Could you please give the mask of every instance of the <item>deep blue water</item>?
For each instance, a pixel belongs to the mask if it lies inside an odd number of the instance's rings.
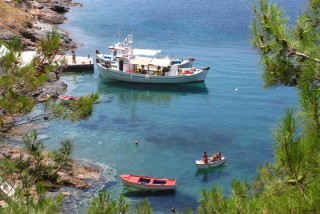
[[[51,121],[47,130],[42,135],[50,137],[45,141],[48,149],[58,148],[60,140],[68,138],[73,140],[75,146],[73,156],[108,165],[114,169],[116,181],[106,186],[115,199],[121,193],[125,193],[131,205],[147,196],[155,213],[167,213],[172,206],[181,211],[188,207],[196,210],[201,190],[210,188],[215,183],[221,186],[227,196],[230,192],[230,182],[235,178],[252,180],[255,176],[259,165],[267,161],[273,161],[273,149],[272,130],[283,115],[285,107],[298,105],[296,90],[289,88],[264,89],[262,80],[258,56],[249,43],[250,36],[249,27],[252,17],[250,6],[253,1],[239,0],[190,0],[186,1],[180,0],[120,0],[116,1],[104,0],[87,1],[79,0],[85,6],[78,8],[73,8],[66,15],[68,19],[62,26],[80,46],[76,51],[78,55],[94,55],[96,48],[107,54],[107,46],[123,40],[132,30],[136,47],[162,49],[164,56],[171,55],[178,57],[195,57],[199,66],[207,66],[211,68],[205,82],[200,84],[168,85],[140,85],[107,81],[101,78],[97,70],[92,74],[69,74],[62,77],[69,87],[67,93],[78,96],[98,91],[103,96],[112,95],[113,99],[109,102],[103,102],[96,105],[92,116],[87,120],[76,123],[65,121]],[[130,192],[124,190],[118,175],[124,173],[131,173],[178,179],[175,193],[165,195]],[[204,150],[210,153],[221,151],[229,158],[226,165],[215,170],[204,172],[197,171],[194,165],[195,160],[201,157]],[[293,24],[296,17],[304,8],[305,1],[279,0],[279,4],[285,8]],[[83,207],[79,206],[79,213],[85,212]],[[135,139],[139,141],[138,147],[134,143]]]

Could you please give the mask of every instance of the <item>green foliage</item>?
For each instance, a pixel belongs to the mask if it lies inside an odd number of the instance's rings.
[[[2,75],[0,79],[0,108],[8,114],[13,116],[28,113],[34,106],[34,102],[30,95],[33,91],[44,84],[49,79],[48,73],[57,69],[56,63],[54,58],[59,50],[60,40],[59,34],[54,30],[46,35],[46,37],[41,39],[37,55],[30,64],[24,65],[21,61],[22,44],[18,38],[14,38],[7,44],[2,42],[8,49],[8,51],[0,60]]]
[[[1,160],[0,158],[0,176],[3,181],[7,180],[7,177],[13,173],[17,171],[17,169],[15,163],[6,158],[2,158]]]
[[[117,201],[116,206],[116,212],[114,213],[124,214],[122,213],[127,213],[129,210],[129,204],[127,200],[125,199],[124,195],[120,195]]]
[[[0,79],[0,108],[5,110],[7,114],[13,115],[22,113],[30,111],[34,105],[31,99],[25,96],[28,90],[24,83],[31,82],[32,70],[30,71],[28,66],[24,67],[19,65],[22,47],[21,43],[16,37],[7,44],[4,43],[8,49],[8,53],[3,56],[0,60],[1,67],[2,71],[2,75]]]
[[[255,17],[251,26],[253,38],[251,42],[260,53],[264,68],[263,77],[267,87],[276,87],[282,85],[298,87],[301,106],[301,112],[297,113],[291,108],[287,108],[285,115],[273,132],[275,143],[275,163],[267,163],[259,168],[257,176],[252,185],[235,180],[232,183],[232,193],[227,199],[223,196],[221,190],[215,186],[209,191],[203,190],[201,200],[198,209],[198,213],[314,213],[320,213],[320,194],[318,190],[320,185],[320,146],[319,119],[320,107],[319,103],[320,93],[319,86],[320,60],[320,0],[309,0],[309,6],[305,13],[298,18],[297,25],[293,27],[287,25],[288,18],[284,17],[283,11],[274,4],[269,3],[265,0],[260,0],[260,4],[252,7]]]
[[[106,192],[100,192],[97,198],[92,199],[92,206],[87,209],[87,213],[90,214],[107,214],[111,213],[118,214],[124,214],[128,212],[129,210],[129,204],[126,200],[123,195],[120,195],[119,199],[117,200],[112,200],[110,199],[111,197],[110,193]]]
[[[34,131],[29,132],[23,136],[23,140],[25,147],[26,150],[32,154],[33,153],[36,151],[38,151],[44,149],[43,143],[41,141],[37,141],[37,137],[38,137],[36,130],[32,130]]]
[[[15,198],[10,198],[7,200],[8,206],[4,208],[0,208],[0,213],[4,214],[21,213],[31,213],[52,214],[56,214],[61,213],[62,209],[63,196],[61,195],[58,196],[54,198],[49,198],[45,196],[45,192],[43,188],[37,187],[38,200],[35,200],[34,197],[30,197],[30,194],[21,189],[17,189],[16,193],[14,197]]]
[[[305,81],[312,81],[315,83],[319,83],[319,76],[314,71],[307,75],[307,72],[304,65],[310,63],[320,62],[319,49],[319,18],[315,14],[319,14],[317,6],[319,2],[318,0],[311,1],[309,10],[298,19],[298,23],[296,27],[287,27],[288,18],[284,16],[283,10],[274,4],[267,3],[267,0],[260,0],[259,6],[255,5],[253,6],[253,10],[255,17],[251,26],[251,30],[253,37],[251,40],[252,45],[261,53],[261,59],[264,65],[264,71],[263,75],[266,86],[271,87],[282,85],[294,86],[307,84]],[[308,76],[308,79],[302,78]]]
[[[294,178],[298,178],[299,171],[303,169],[300,164],[302,164],[301,159],[303,156],[302,151],[303,153],[303,148],[300,149],[301,146],[299,136],[296,136],[298,127],[295,119],[293,113],[292,109],[287,109],[287,112],[282,122],[275,131],[274,135],[277,143],[276,156],[276,164],[281,167],[282,171],[289,176],[293,176]]]
[[[186,214],[193,214],[193,212],[190,208],[186,208],[185,213]]]
[[[93,93],[89,95],[84,97],[83,97],[78,101],[75,100],[71,102],[70,107],[71,112],[69,115],[72,121],[76,121],[82,119],[88,118],[92,113],[92,108],[93,104],[95,104],[99,98],[99,97],[98,93]]]
[[[0,175],[1,179],[0,182],[12,180],[12,175],[15,174],[19,177],[21,186],[20,184],[18,188],[15,188],[15,194],[12,198],[5,195],[1,196],[7,202],[8,207],[4,208],[0,208],[0,213],[41,213],[46,214],[57,213],[61,213],[61,210],[63,202],[63,196],[59,195],[56,197],[50,198],[46,196],[46,190],[49,188],[56,188],[56,184],[58,181],[57,171],[64,167],[69,167],[72,162],[70,156],[72,149],[72,143],[68,140],[61,142],[61,148],[56,151],[58,163],[55,163],[46,152],[43,151],[44,147],[42,142],[37,140],[37,132],[34,130],[23,137],[26,151],[28,151],[28,159],[23,158],[21,154],[19,158],[12,160],[6,158],[0,159]],[[119,202],[118,206],[122,209],[126,209],[123,197]]]
[[[305,125],[305,129],[308,133],[308,134],[312,135],[316,138],[320,138],[320,101],[319,103],[320,97],[320,90],[316,90],[312,88],[306,87],[304,89],[300,91],[300,102],[302,106],[304,109],[304,113],[305,121],[304,119]]]
[[[49,80],[49,76],[54,75],[58,80],[58,75],[60,72],[57,60],[55,58],[59,50],[60,44],[60,35],[55,29],[45,35],[39,42],[37,54],[30,64],[24,65],[21,62],[20,56],[21,56],[22,45],[19,39],[15,38],[7,44],[2,42],[9,50],[0,60],[2,73],[0,80],[0,108],[4,114],[0,114],[0,123],[1,127],[12,126],[9,120],[13,117],[25,114],[29,112],[33,109],[35,102],[31,96],[33,92]],[[42,118],[47,119],[51,118],[66,119],[77,121],[88,118],[92,113],[94,104],[98,101],[99,97],[98,93],[92,93],[92,94],[82,97],[80,101],[74,101],[67,105],[60,103],[54,103],[50,102],[46,103],[47,112],[42,114]],[[37,115],[34,119],[40,119]],[[26,122],[31,122],[34,120],[32,119]]]
[[[6,75],[13,75],[17,73],[18,67],[18,63],[19,63],[22,50],[22,44],[18,38],[16,37],[11,40],[10,40],[8,44],[7,44],[3,42],[1,43],[8,49],[8,53],[6,53],[2,58],[1,56],[0,62],[3,74],[3,76]]]
[[[145,197],[144,201],[139,202],[136,206],[136,210],[138,214],[152,214],[152,209],[147,199]]]
[[[93,106],[99,99],[99,94],[97,93],[92,93],[92,94],[85,96],[81,97],[80,100],[72,100],[71,103],[60,102],[56,103],[47,103],[46,108],[47,115],[50,115],[50,118],[69,119],[74,122],[81,120],[86,119],[92,114],[93,110]]]
[[[213,185],[211,189],[207,191],[206,190],[202,190],[201,193],[201,198],[197,211],[197,213],[201,214],[218,213],[228,213],[228,204],[227,200],[225,200],[223,195],[222,193],[222,189],[217,187],[216,185]]]
[[[46,73],[54,71],[58,67],[53,65],[57,65],[57,61],[55,61],[55,57],[58,53],[60,46],[60,35],[55,28],[52,31],[47,33],[45,37],[41,38],[38,47],[38,56],[34,58],[33,63],[35,64],[37,71],[38,76],[42,73]]]
[[[30,154],[29,160],[25,160],[22,155],[17,159],[13,161],[5,158],[0,160],[0,175],[3,180],[9,180],[13,173],[17,173],[21,181],[21,189],[16,189],[16,193],[14,199],[5,197],[9,207],[4,208],[0,208],[0,213],[60,213],[63,197],[51,198],[45,198],[45,188],[55,187],[58,180],[57,171],[61,169],[67,169],[71,166],[72,160],[70,156],[72,148],[72,142],[67,140],[61,142],[61,148],[53,153],[53,161],[49,155],[44,152],[44,147],[42,142],[37,140],[37,134],[35,130],[23,137],[25,148]],[[59,51],[60,43],[60,36],[55,29],[46,35],[39,43],[37,54],[30,64],[24,65],[21,60],[22,44],[17,37],[7,43],[0,41],[0,43],[5,45],[9,50],[4,56],[0,58],[0,69],[1,73],[0,82],[0,109],[3,114],[0,115],[0,128],[11,126],[11,119],[17,116],[25,114],[31,111],[35,104],[35,100],[31,96],[35,90],[36,90],[49,80],[49,76],[55,75],[58,78],[60,71],[55,57]],[[49,111],[42,115],[46,118],[57,118],[70,119],[74,121],[87,118],[92,114],[93,104],[100,98],[97,93],[83,97],[80,101],[66,105],[61,103],[50,106],[50,102],[46,105]],[[128,208],[126,201],[122,195],[117,202],[110,203],[110,210],[120,210],[120,213],[124,213]],[[34,184],[38,184],[36,197],[32,195],[32,191]],[[26,122],[34,121],[32,118]]]
[[[103,192],[99,193],[98,197],[92,200],[92,204],[91,207],[88,208],[87,211],[88,214],[102,214],[107,213],[108,207],[107,201],[110,197],[110,193],[106,192]]]
[[[53,183],[57,183],[58,179],[57,172],[62,169],[68,169],[71,165],[73,161],[70,156],[72,151],[72,142],[69,140],[61,141],[61,148],[53,152],[53,163],[49,164],[47,163],[52,161],[50,160],[50,156],[45,153],[43,144],[41,141],[37,141],[37,134],[36,130],[31,131],[33,132],[28,133],[23,137],[24,141],[26,150],[30,153],[32,161],[32,166],[27,171],[31,177],[33,182],[37,182],[40,181],[45,180],[49,181]]]
[[[55,163],[58,165],[58,169],[69,169],[73,161],[71,157],[70,156],[72,151],[73,145],[71,141],[70,140],[60,141],[61,147],[60,149],[53,152],[53,155]]]

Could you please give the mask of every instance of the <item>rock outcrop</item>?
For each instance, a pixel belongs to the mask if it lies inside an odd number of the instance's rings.
[[[0,1],[0,39],[7,42],[14,37],[18,37],[25,45],[23,50],[34,50],[36,45],[39,40],[46,32],[51,30],[53,27],[57,28],[57,25],[63,23],[66,19],[64,15],[69,10],[71,6],[82,6],[81,4],[75,3],[71,0],[33,0],[35,1],[27,0],[25,1]],[[62,41],[62,50],[68,50],[77,46],[72,41],[67,34],[67,33],[60,30],[57,30],[60,32]]]
[[[84,165],[78,164],[75,160],[69,170],[64,170],[62,169],[57,172],[59,182],[63,184],[64,186],[68,186],[78,188],[85,188],[89,187],[90,181],[98,180],[100,176],[100,171],[94,168]],[[17,160],[25,162],[33,162],[32,156],[28,152],[21,148],[11,146],[2,144],[0,147],[0,159],[5,158],[12,160]],[[44,181],[40,182],[50,191],[54,191],[58,190],[61,186]],[[55,163],[48,157],[44,162],[48,165],[54,166]],[[19,183],[16,179],[13,183]],[[12,176],[13,179],[16,176]],[[32,167],[32,164],[29,165]]]

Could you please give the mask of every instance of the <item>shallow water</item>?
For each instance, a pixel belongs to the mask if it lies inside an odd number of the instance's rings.
[[[110,101],[97,104],[91,117],[87,120],[76,123],[65,121],[49,121],[49,127],[43,135],[49,136],[45,146],[49,149],[58,148],[60,140],[67,138],[73,140],[75,146],[73,156],[108,165],[114,169],[116,181],[106,186],[115,198],[123,192],[132,204],[147,197],[155,213],[166,213],[173,207],[183,210],[187,207],[196,209],[201,189],[208,189],[215,183],[221,186],[226,195],[230,193],[230,182],[235,178],[252,180],[256,176],[257,167],[264,162],[273,160],[271,130],[282,117],[286,106],[298,106],[295,89],[289,88],[264,89],[260,74],[259,58],[249,43],[250,34],[248,26],[251,22],[250,1],[242,1],[178,0],[174,1],[136,0],[131,1],[121,0],[116,2],[107,0],[86,1],[81,0],[85,7],[71,9],[67,14],[68,20],[61,27],[70,32],[73,39],[81,45],[77,51],[78,55],[94,55],[96,49],[107,53],[106,47],[124,39],[125,35],[133,32],[136,47],[162,49],[164,56],[171,55],[178,57],[196,57],[199,66],[207,66],[211,68],[205,82],[201,83],[177,85],[140,85],[108,81],[100,77],[97,70],[92,74],[66,74],[62,78],[68,85],[67,94],[78,96],[98,91],[102,96],[113,97]],[[117,176],[123,173],[139,174],[177,179],[176,192],[164,194],[126,191]],[[197,171],[194,164],[195,160],[201,156],[204,150],[210,153],[221,151],[228,157],[227,164],[214,170],[204,171]],[[303,9],[304,1],[285,1],[280,2],[293,18]],[[84,213],[85,203],[80,203],[79,212]],[[138,139],[139,145],[133,144]]]

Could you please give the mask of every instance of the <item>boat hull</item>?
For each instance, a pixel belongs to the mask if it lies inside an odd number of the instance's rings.
[[[125,175],[120,175],[123,185],[131,187],[138,189],[145,190],[174,190],[175,188],[175,182],[177,182],[173,179],[159,178],[157,178],[145,176],[132,175],[128,175],[124,174]],[[154,184],[153,181],[158,181],[158,184]],[[143,182],[146,181],[146,180],[151,182]]]
[[[100,72],[103,77],[108,79],[129,82],[142,83],[171,84],[184,83],[197,82],[201,82],[205,80],[208,70],[204,69],[194,72],[194,74],[190,74],[171,76],[150,75],[126,72],[104,67],[99,63],[97,63]]]
[[[196,160],[196,163],[195,164],[198,169],[200,169],[213,168],[221,165],[226,163],[226,157],[222,156],[221,159],[222,160],[218,160],[211,162],[213,161],[209,161],[208,164],[205,164],[203,160]]]
[[[69,103],[70,103],[74,100],[78,101],[79,100],[81,99],[78,97],[64,95],[60,95],[59,98],[62,102]]]

